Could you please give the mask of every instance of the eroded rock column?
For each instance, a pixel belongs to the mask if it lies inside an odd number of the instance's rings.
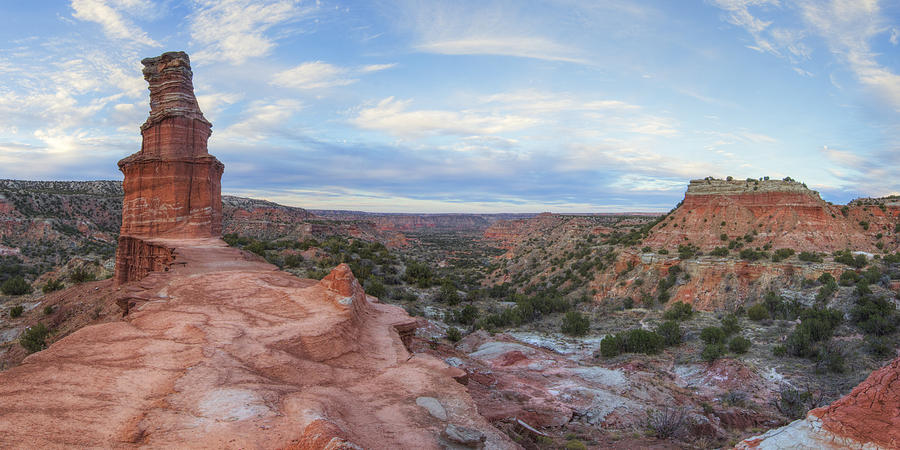
[[[189,56],[183,52],[167,52],[158,57],[143,59],[143,77],[149,82],[151,112],[141,129],[143,139],[141,151],[121,160],[118,164],[125,177],[123,184],[124,191],[123,216],[116,262],[116,284],[142,278],[150,271],[163,269],[160,265],[170,260],[153,240],[158,239],[210,238],[222,236],[221,177],[225,166],[207,151],[207,142],[211,132],[211,124],[204,117],[194,96]]]

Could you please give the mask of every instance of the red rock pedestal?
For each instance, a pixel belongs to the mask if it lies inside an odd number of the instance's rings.
[[[194,95],[189,57],[183,52],[169,52],[155,58],[144,59],[143,77],[149,82],[151,112],[149,117],[141,127],[143,139],[141,151],[119,161],[119,167],[125,176],[124,183],[123,219],[118,249],[115,282],[119,284],[139,279],[152,270],[160,270],[167,259],[166,252],[151,242],[155,238],[178,239],[220,237],[222,232],[221,178],[225,166],[207,151],[207,141],[211,133],[211,124],[204,118]]]

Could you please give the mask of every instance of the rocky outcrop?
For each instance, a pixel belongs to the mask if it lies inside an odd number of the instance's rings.
[[[767,244],[774,248],[790,248],[800,251],[830,252],[848,248],[861,251],[880,252],[884,249],[895,250],[900,247],[900,235],[894,229],[900,213],[900,206],[890,205],[873,206],[852,204],[845,207],[830,204],[822,200],[817,193],[794,181],[770,180],[729,180],[704,179],[691,181],[681,205],[652,229],[644,244],[653,248],[676,249],[679,245],[692,244],[705,251],[721,246],[728,246],[730,241],[750,236],[753,241],[745,246],[761,247]]]
[[[143,152],[125,160],[125,213],[120,241],[116,302],[125,314],[122,320],[82,327],[0,375],[0,448],[134,447],[177,448],[440,448],[446,438],[501,449],[517,447],[479,415],[464,386],[453,380],[459,371],[428,355],[410,354],[402,339],[416,323],[400,308],[369,299],[347,265],[340,265],[321,281],[299,279],[217,238],[216,211],[221,211],[218,183],[222,165],[204,153],[208,127],[185,88],[191,77],[186,54],[170,53],[145,61],[154,111],[144,128],[145,144]],[[417,404],[420,398],[428,398],[445,413],[438,417]],[[180,171],[196,162],[193,173]]]
[[[810,411],[805,419],[798,420],[784,427],[772,430],[762,435],[747,439],[739,444],[737,448],[807,448],[828,449],[849,448],[894,449],[900,447],[900,357],[888,365],[874,372],[870,376],[847,395],[828,406]]]
[[[158,269],[160,260],[157,246],[146,241],[157,238],[198,238],[221,237],[222,227],[221,177],[225,166],[207,152],[207,141],[211,132],[211,125],[204,117],[194,96],[189,56],[183,52],[169,52],[155,58],[142,60],[144,77],[149,83],[151,112],[149,117],[141,127],[143,139],[141,151],[119,161],[119,167],[125,176],[124,183],[123,219],[117,252],[116,283],[122,283],[138,279],[149,272],[143,268]]]
[[[141,446],[175,448],[321,448],[323,442],[372,448],[437,448],[448,425],[473,429],[483,434],[488,448],[515,448],[514,444],[480,416],[465,387],[448,376],[448,365],[428,355],[409,353],[398,335],[397,326],[412,320],[401,308],[369,301],[347,266],[340,266],[322,281],[299,279],[268,264],[247,259],[244,254],[216,239],[166,240],[180,263],[124,287],[134,301],[123,321],[84,327],[28,358],[21,365],[0,374],[0,447],[48,448],[63,447],[116,447]],[[415,402],[420,397],[434,398],[447,413],[444,419],[436,418]]]

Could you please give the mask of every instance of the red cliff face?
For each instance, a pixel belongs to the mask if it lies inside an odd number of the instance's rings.
[[[207,151],[207,141],[211,132],[211,124],[203,117],[193,93],[192,74],[188,55],[182,52],[169,52],[155,58],[143,59],[143,75],[149,83],[151,109],[149,119],[140,127],[143,138],[141,151],[120,161],[119,166],[125,177],[123,184],[124,192],[123,215],[119,246],[117,252],[116,282],[121,283],[141,278],[149,270],[159,270],[157,262],[168,258],[160,254],[165,252],[148,241],[152,238],[164,238],[171,239],[220,237],[222,229],[221,176],[225,166]]]
[[[753,237],[752,243],[745,243],[746,247],[760,247],[770,243],[773,248],[792,248],[798,251],[830,252],[846,248],[881,253],[876,244],[881,241],[882,248],[897,249],[900,238],[894,231],[894,225],[900,212],[900,208],[851,205],[845,207],[829,204],[802,184],[790,181],[770,180],[759,181],[691,180],[683,204],[652,230],[644,245],[659,248],[675,249],[682,244],[693,244],[705,251],[721,246],[727,246],[730,241],[749,235]]]

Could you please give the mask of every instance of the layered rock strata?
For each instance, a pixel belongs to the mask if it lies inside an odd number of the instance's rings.
[[[822,200],[817,193],[794,181],[770,180],[727,180],[703,179],[691,181],[681,205],[664,220],[653,228],[643,245],[655,248],[675,249],[681,244],[693,244],[705,251],[721,246],[728,246],[731,241],[751,235],[753,243],[745,242],[746,246],[755,247],[769,244],[774,248],[792,248],[798,251],[819,251],[830,252],[847,248],[878,253],[885,249],[893,251],[900,247],[900,236],[895,229],[900,213],[900,207],[892,205],[872,206],[854,204],[845,206],[832,205]]]
[[[168,52],[158,57],[143,59],[143,76],[149,83],[151,112],[141,129],[143,139],[141,151],[119,161],[119,168],[126,175],[123,183],[124,195],[120,241],[117,253],[117,267],[115,279],[117,284],[139,279],[149,272],[143,268],[158,269],[158,249],[149,241],[155,238],[204,238],[221,236],[222,225],[221,178],[224,168],[223,164],[207,152],[207,141],[211,132],[211,125],[204,117],[194,96],[189,56],[182,52]]]
[[[847,395],[828,406],[810,411],[805,419],[798,420],[784,427],[772,430],[762,435],[747,439],[739,444],[737,448],[789,448],[832,449],[845,448],[890,449],[900,448],[900,357],[888,365],[874,372],[870,376]]]

